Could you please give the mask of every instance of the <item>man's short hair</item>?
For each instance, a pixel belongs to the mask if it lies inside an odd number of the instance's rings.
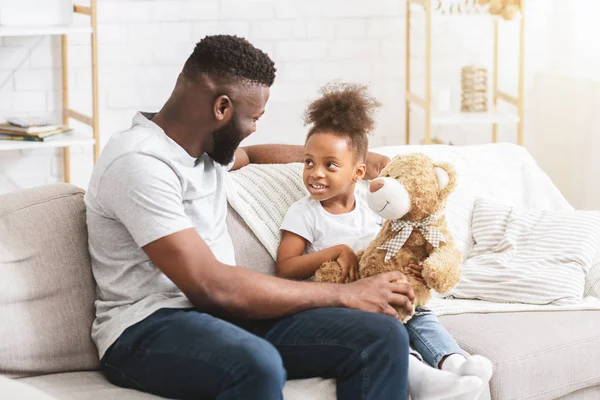
[[[214,79],[235,83],[237,81],[246,81],[271,87],[274,81],[276,69],[273,62],[267,54],[255,47],[244,38],[230,35],[214,35],[205,37],[197,43],[193,52],[185,63],[183,70],[183,76],[195,81],[203,73]]]

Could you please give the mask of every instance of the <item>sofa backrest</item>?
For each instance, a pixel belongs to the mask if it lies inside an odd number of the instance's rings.
[[[273,275],[275,274],[275,262],[266,249],[257,238],[237,212],[230,206],[228,206],[227,221],[228,229],[233,242],[236,262],[238,266],[242,266],[262,273]]]
[[[86,220],[82,189],[66,184],[57,184],[31,189],[23,190],[0,196],[0,374],[15,377],[67,371],[93,369],[99,366],[97,351],[90,337],[90,331],[94,316],[95,290],[87,245]]]

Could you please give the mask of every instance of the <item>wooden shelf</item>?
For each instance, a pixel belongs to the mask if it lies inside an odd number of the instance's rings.
[[[92,26],[76,26],[72,25],[70,26],[0,26],[0,37],[5,36],[29,36],[52,35],[58,35],[76,33],[92,33]]]
[[[0,140],[0,151],[23,150],[28,150],[46,148],[56,148],[78,146],[93,146],[95,142],[94,138],[90,136],[75,132],[76,133],[62,134],[57,135],[43,142],[22,141]]]
[[[28,150],[58,148],[63,148],[64,152],[63,161],[64,179],[66,183],[70,182],[71,166],[70,147],[93,146],[93,162],[95,163],[99,155],[99,119],[98,112],[99,108],[98,91],[98,63],[97,50],[98,46],[97,27],[97,0],[87,0],[88,5],[73,4],[73,13],[87,20],[85,26],[74,18],[74,23],[61,26],[45,26],[41,25],[19,26],[0,26],[0,37],[17,36],[45,36],[60,35],[61,47],[62,103],[62,118],[61,125],[68,126],[71,118],[91,127],[92,134],[84,134],[80,132],[76,132],[54,136],[43,142],[0,140],[0,151]],[[91,51],[92,99],[92,109],[91,115],[85,115],[72,108],[69,102],[69,66],[68,47],[70,34],[89,34]]]
[[[516,123],[517,137],[517,144],[523,145],[524,93],[524,84],[525,74],[524,63],[525,31],[524,4],[527,0],[520,0],[520,16],[514,19],[519,26],[518,53],[518,92],[516,96],[509,95],[498,88],[499,78],[499,23],[512,23],[512,21],[505,21],[499,17],[476,13],[472,14],[466,14],[444,15],[432,5],[433,0],[406,0],[406,16],[405,29],[406,35],[405,58],[406,65],[405,88],[405,144],[410,144],[411,132],[411,114],[414,109],[420,109],[424,110],[425,119],[424,136],[425,143],[431,143],[431,126],[491,124],[492,128],[491,142],[497,142],[497,126],[501,124]],[[451,20],[482,19],[493,22],[494,33],[493,44],[493,74],[490,80],[492,93],[490,106],[494,111],[483,113],[468,113],[456,112],[444,113],[436,112],[432,104],[432,49],[433,25],[440,20]],[[422,5],[424,10],[424,17],[417,16],[416,22],[423,23],[425,30],[425,46],[419,45],[418,50],[424,49],[425,54],[425,85],[423,97],[416,95],[411,86],[411,27],[414,27],[411,6],[412,4]],[[515,113],[497,112],[497,106],[500,101],[507,103],[515,107]]]
[[[437,13],[432,13],[431,17],[434,22],[438,21],[449,22],[460,22],[462,23],[472,21],[480,22],[482,23],[496,20],[505,23],[510,23],[513,21],[518,21],[520,17],[516,17],[510,21],[504,21],[502,17],[488,14],[458,14],[454,15]]]

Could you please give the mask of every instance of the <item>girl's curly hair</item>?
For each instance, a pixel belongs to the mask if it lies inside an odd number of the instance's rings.
[[[312,126],[307,136],[306,141],[315,133],[330,133],[347,138],[350,146],[356,153],[357,159],[365,160],[368,149],[368,135],[375,127],[374,114],[381,104],[369,94],[367,85],[348,83],[331,82],[320,90],[322,96],[309,105],[304,116],[305,125]]]

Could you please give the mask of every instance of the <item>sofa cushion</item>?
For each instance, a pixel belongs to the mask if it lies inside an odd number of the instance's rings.
[[[227,221],[228,229],[234,245],[236,264],[256,271],[271,275],[275,275],[275,262],[269,253],[252,232],[244,221],[236,211],[230,206],[228,206]]]
[[[475,203],[472,220],[472,232],[476,244],[463,266],[461,281],[451,293],[455,298],[474,299],[504,303],[514,302],[544,305],[548,304],[561,305],[581,302],[584,292],[586,276],[600,255],[600,212],[573,210],[560,211],[524,210],[479,199]]]
[[[489,358],[494,364],[494,374],[490,384],[492,399],[555,399],[586,388],[600,385],[600,365],[597,361],[600,357],[600,311],[566,311],[564,312],[534,312],[450,315],[439,317],[442,322],[464,350],[472,354],[480,354]]]
[[[23,399],[32,400],[57,400],[56,398],[36,388],[14,379],[12,379],[0,376],[0,395],[3,400],[19,400]]]
[[[47,375],[18,379],[17,381],[31,386],[62,400],[90,400],[94,399],[111,400],[154,400],[162,399],[162,397],[151,395],[132,389],[121,388],[110,383],[100,371],[89,371],[85,372],[73,372]]]
[[[600,386],[592,386],[587,388],[576,391],[569,394],[556,399],[557,400],[598,400],[600,397]]]
[[[96,349],[90,337],[90,330],[94,315],[95,291],[88,252],[83,191],[71,185],[59,184],[20,191],[0,196],[0,374],[17,376],[97,368],[98,364]]]
[[[62,400],[150,400],[163,398],[130,389],[121,388],[113,385],[99,372],[75,372],[32,377],[18,380]],[[334,380],[328,380],[315,378],[309,379],[288,381],[283,389],[284,400],[336,400]]]

